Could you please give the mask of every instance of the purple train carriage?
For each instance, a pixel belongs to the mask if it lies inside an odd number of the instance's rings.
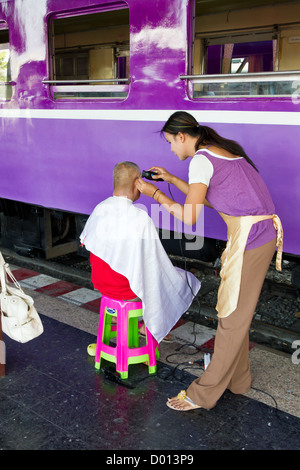
[[[177,161],[159,132],[166,119],[176,110],[186,110],[195,116],[198,121],[239,142],[256,164],[271,193],[284,228],[284,250],[286,254],[300,255],[300,171],[299,149],[300,101],[300,3],[281,0],[150,0],[0,0],[0,70],[1,172],[0,199],[2,246],[20,253],[50,258],[79,250],[78,235],[94,206],[112,193],[112,170],[117,161],[132,160],[145,170],[154,165],[162,166],[186,180],[189,166]],[[214,210],[204,208],[204,247],[187,253],[190,258],[213,259],[216,241],[226,239],[226,225]],[[180,229],[163,221],[163,214],[158,214],[158,226],[169,251],[176,254]],[[182,202],[182,195],[172,188],[174,199]],[[149,199],[142,196],[139,202],[149,209]],[[162,182],[162,189],[167,193],[169,188]]]

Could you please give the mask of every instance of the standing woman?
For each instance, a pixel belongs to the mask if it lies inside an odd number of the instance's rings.
[[[246,393],[251,388],[251,376],[249,362],[249,329],[264,280],[277,245],[278,253],[276,264],[277,269],[281,269],[282,231],[280,220],[275,214],[275,208],[269,193],[254,164],[238,143],[220,136],[211,128],[199,125],[193,116],[185,112],[179,111],[170,116],[161,131],[171,146],[171,150],[182,161],[192,157],[189,167],[189,183],[171,174],[162,167],[154,167],[150,169],[158,173],[157,177],[173,184],[186,195],[185,205],[176,203],[154,185],[141,179],[137,179],[137,188],[145,195],[152,197],[174,216],[185,223],[192,225],[196,222],[203,204],[217,210],[227,225],[228,242],[222,256],[221,282],[218,293],[217,311],[219,320],[215,340],[214,352],[210,364],[200,378],[193,381],[187,390],[168,400],[167,405],[180,412],[198,408],[212,409],[226,389],[236,394]]]

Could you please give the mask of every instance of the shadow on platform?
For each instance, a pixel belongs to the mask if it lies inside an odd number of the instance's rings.
[[[300,422],[298,418],[250,398],[226,392],[213,410],[197,410],[181,413],[169,409],[165,404],[167,399],[188,386],[195,376],[183,371],[174,375],[174,368],[159,362],[156,376],[149,376],[147,367],[143,364],[129,366],[129,380],[121,381],[115,373],[113,367],[104,361],[101,372],[94,369],[94,358],[87,355],[87,345],[96,341],[95,336],[50,318],[41,315],[45,331],[40,337],[26,344],[19,344],[4,336],[6,348],[6,376],[0,379],[0,450],[135,450],[163,451],[172,450],[181,451],[212,450],[246,450],[299,449]]]

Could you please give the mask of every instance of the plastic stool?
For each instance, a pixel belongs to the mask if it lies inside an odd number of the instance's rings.
[[[139,326],[138,317],[142,317],[142,302],[119,301],[102,295],[101,300],[99,322],[99,326],[95,358],[95,368],[100,370],[100,363],[102,358],[107,360],[116,364],[116,370],[120,375],[122,379],[128,379],[128,365],[147,362],[150,375],[156,372],[156,359],[159,358],[159,344],[146,327],[146,345],[139,347]],[[116,346],[110,346],[110,339],[116,336]],[[117,317],[117,325],[112,325],[111,322],[112,317]]]

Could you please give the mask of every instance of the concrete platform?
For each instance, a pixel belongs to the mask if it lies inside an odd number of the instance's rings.
[[[19,344],[4,336],[6,351],[6,376],[0,379],[0,450],[103,450],[105,458],[125,455],[126,450],[137,456],[148,459],[146,451],[157,454],[169,451],[197,456],[200,450],[300,450],[299,365],[293,363],[291,355],[268,349],[252,343],[249,353],[253,378],[253,387],[247,395],[233,395],[227,390],[213,410],[198,410],[182,413],[171,410],[165,404],[168,397],[173,396],[187,387],[192,380],[203,373],[202,361],[204,353],[198,351],[194,345],[200,346],[207,351],[213,352],[215,330],[185,321],[180,322],[172,332],[174,343],[161,343],[161,355],[156,376],[149,376],[147,367],[143,364],[130,366],[128,381],[121,381],[110,363],[103,362],[101,371],[96,371],[93,358],[87,355],[87,345],[96,341],[100,296],[98,292],[23,268],[10,266],[23,288],[35,299],[35,305],[41,316],[45,331],[40,337],[26,344]]]

